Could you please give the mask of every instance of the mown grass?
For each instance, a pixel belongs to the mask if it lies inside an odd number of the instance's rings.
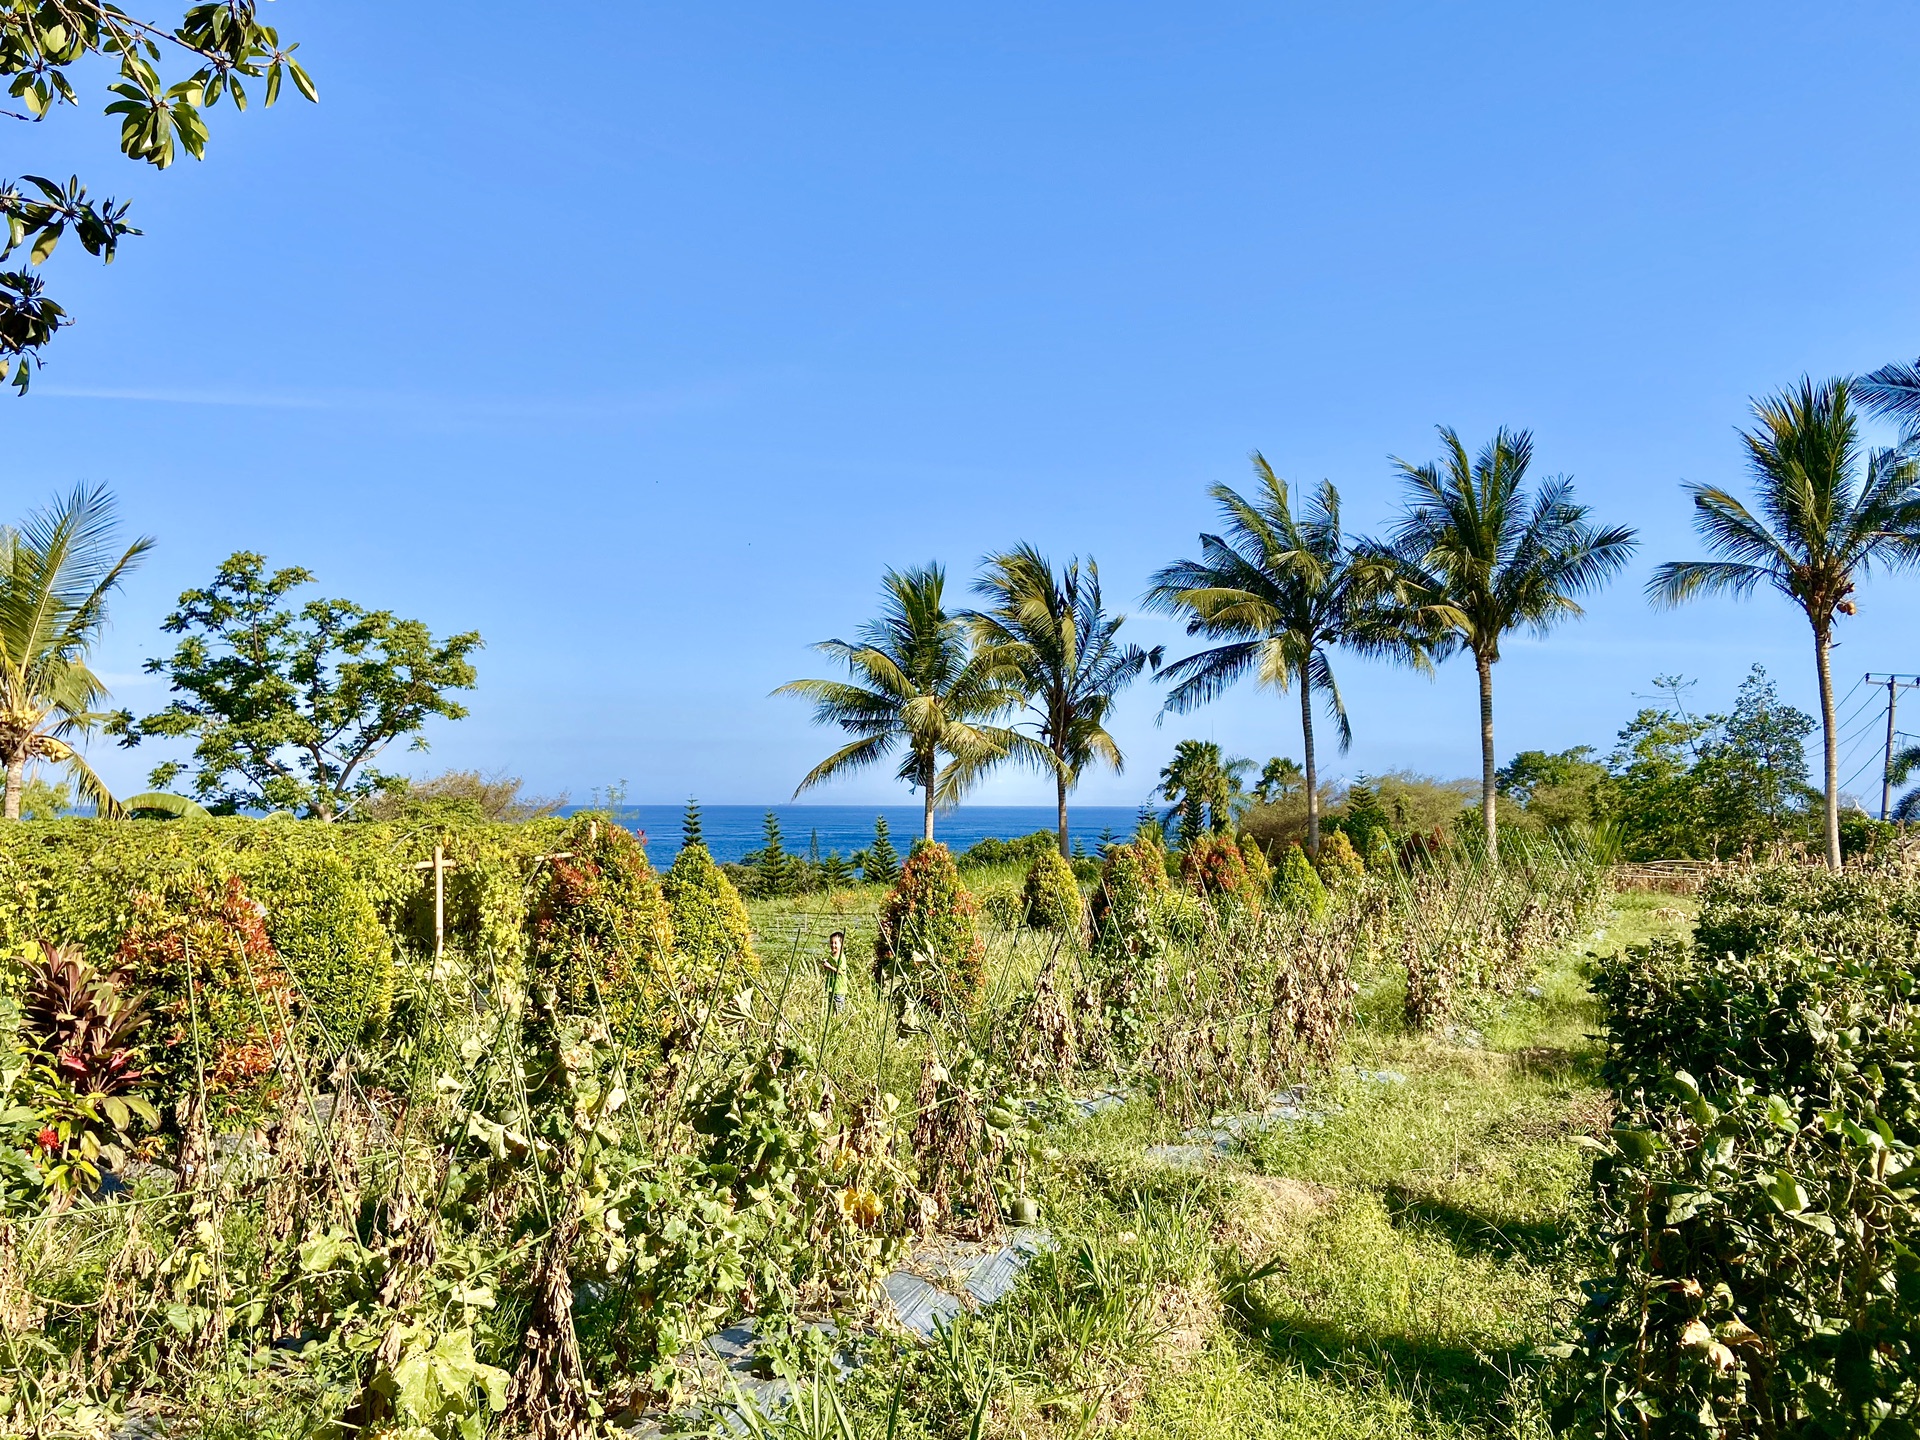
[[[1602,933],[1564,951],[1513,1001],[1475,1014],[1474,1049],[1404,1034],[1390,974],[1373,980],[1338,1074],[1316,1086],[1317,1119],[1268,1131],[1239,1156],[1201,1170],[1151,1164],[1143,1150],[1169,1132],[1166,1118],[1138,1101],[1051,1136],[1062,1153],[1048,1218],[1063,1247],[1002,1307],[966,1319],[934,1347],[883,1346],[846,1386],[858,1433],[883,1435],[890,1410],[899,1437],[1111,1434],[1126,1437],[1544,1437],[1536,1396],[1537,1352],[1574,1302],[1585,1258],[1579,1233],[1588,1162],[1574,1137],[1605,1127],[1610,1106],[1598,1076],[1600,1020],[1587,984],[1590,954],[1691,925],[1692,906],[1671,896],[1625,895]]]

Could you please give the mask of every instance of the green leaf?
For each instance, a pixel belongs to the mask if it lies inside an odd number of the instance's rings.
[[[1791,1173],[1783,1169],[1775,1172],[1773,1179],[1765,1188],[1765,1192],[1780,1210],[1788,1214],[1798,1214],[1804,1211],[1809,1199],[1808,1193]]]

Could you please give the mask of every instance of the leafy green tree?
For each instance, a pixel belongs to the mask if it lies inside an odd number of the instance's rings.
[[[864,626],[855,642],[831,638],[814,647],[846,665],[852,680],[804,679],[781,686],[773,693],[797,695],[815,702],[814,723],[835,726],[855,738],[814,767],[796,788],[796,795],[833,777],[865,768],[899,751],[898,777],[920,793],[924,808],[923,839],[933,840],[935,805],[952,806],[991,766],[1012,756],[1051,766],[1051,755],[1028,735],[992,722],[1023,702],[995,655],[974,652],[968,641],[968,622],[944,608],[944,570],[932,565],[885,574],[882,616]]]
[[[1560,752],[1522,751],[1496,773],[1496,786],[1499,796],[1515,801],[1548,830],[1568,830],[1591,824],[1597,818],[1596,809],[1608,771],[1592,746],[1576,746]]]
[[[72,790],[66,782],[52,782],[37,776],[27,781],[23,793],[20,818],[27,820],[47,820],[60,818],[69,813],[72,807]]]
[[[1905,785],[1920,769],[1920,745],[1909,745],[1895,752],[1888,766],[1890,783],[1895,786]],[[1920,819],[1920,786],[1902,795],[1895,804],[1890,814],[1891,819],[1905,824]]]
[[[690,797],[683,813],[681,848],[693,845],[704,846],[701,809],[697,800]]]
[[[524,794],[525,784],[520,778],[497,772],[489,774],[474,770],[449,770],[421,780],[387,777],[381,790],[369,796],[356,807],[356,816],[374,821],[391,822],[430,820],[446,822],[473,821],[517,823],[558,813],[566,802],[565,797],[542,797]]]
[[[1097,565],[1089,558],[1083,570],[1077,557],[1056,573],[1050,561],[1030,545],[989,557],[973,589],[989,602],[986,610],[970,615],[977,645],[999,663],[1037,717],[1037,736],[1049,754],[1056,787],[1058,840],[1062,856],[1069,854],[1068,796],[1092,763],[1103,763],[1120,773],[1125,758],[1105,725],[1119,692],[1151,664],[1158,666],[1162,651],[1121,642],[1118,635],[1126,617],[1108,612],[1103,604]]]
[[[1655,682],[1673,697],[1666,707],[1644,707],[1621,732],[1610,762],[1610,774],[1596,799],[1620,828],[1623,851],[1629,858],[1721,858],[1760,850],[1805,836],[1814,795],[1806,780],[1805,741],[1814,728],[1813,718],[1780,700],[1764,669],[1756,665],[1739,688],[1731,713],[1693,715],[1682,699],[1689,683],[1670,676]]]
[[[836,849],[828,852],[818,868],[822,887],[829,891],[848,888],[854,883],[856,877],[854,868],[847,858],[842,856]]]
[[[868,883],[891,885],[898,877],[900,864],[897,850],[891,842],[888,822],[884,814],[876,817],[874,842],[865,852],[861,867],[863,881]]]
[[[339,599],[314,599],[297,608],[284,602],[289,593],[313,581],[310,573],[295,566],[268,573],[263,556],[238,551],[225,562],[208,588],[186,591],[162,629],[184,637],[170,658],[148,660],[146,671],[167,676],[176,697],[163,711],[140,720],[123,711],[107,727],[129,746],[153,737],[193,739],[193,794],[218,814],[254,809],[302,811],[325,822],[343,819],[392,782],[370,763],[395,741],[409,737],[414,751],[428,748],[420,730],[432,716],[458,720],[468,712],[447,692],[473,688],[476,673],[468,656],[483,644],[477,632],[463,632],[436,643],[425,625]],[[150,783],[164,790],[188,766],[170,761],[153,770]]]
[[[1391,837],[1392,828],[1389,816],[1381,802],[1378,789],[1362,781],[1348,788],[1344,801],[1343,830],[1358,855],[1363,858],[1373,855],[1380,837]]]
[[[1170,806],[1163,818],[1165,825],[1177,823],[1180,846],[1189,847],[1205,834],[1224,832],[1233,825],[1235,803],[1243,795],[1242,777],[1252,764],[1248,759],[1226,759],[1218,743],[1187,739],[1176,744],[1174,756],[1160,774],[1160,792]]]
[[[1688,485],[1696,531],[1717,558],[1664,563],[1646,587],[1653,604],[1671,606],[1712,592],[1747,597],[1764,584],[1788,598],[1805,615],[1813,635],[1824,741],[1825,852],[1830,868],[1840,867],[1838,748],[1831,669],[1832,632],[1839,616],[1856,613],[1852,594],[1876,562],[1894,570],[1920,561],[1920,462],[1908,447],[1869,453],[1863,482],[1860,471],[1861,449],[1849,382],[1840,378],[1817,384],[1805,377],[1799,385],[1752,405],[1758,426],[1742,435],[1759,515],[1725,489],[1703,484]]]
[[[1530,492],[1525,479],[1534,453],[1530,432],[1499,430],[1477,456],[1471,456],[1453,429],[1442,426],[1442,459],[1422,466],[1395,460],[1406,494],[1405,512],[1388,546],[1375,548],[1395,562],[1402,600],[1412,605],[1439,656],[1461,647],[1474,657],[1479,686],[1482,763],[1482,820],[1489,853],[1497,854],[1496,781],[1493,712],[1493,672],[1504,636],[1516,629],[1544,636],[1556,622],[1584,614],[1576,598],[1600,587],[1628,561],[1636,544],[1632,528],[1591,525],[1588,508],[1575,503],[1570,479],[1552,476]]]
[[[1263,805],[1273,804],[1299,792],[1304,783],[1304,773],[1298,763],[1287,757],[1271,757],[1266,763],[1252,791],[1252,797],[1255,803]]]
[[[763,839],[761,849],[744,858],[752,867],[756,878],[755,892],[763,898],[780,898],[794,893],[799,889],[798,858],[785,851],[782,829],[776,813],[770,809],[765,815],[763,823]]]
[[[288,77],[309,101],[318,99],[314,84],[272,27],[260,23],[253,0],[194,4],[176,25],[133,16],[101,0],[5,0],[0,6],[0,80],[19,109],[10,118],[41,121],[56,105],[79,103],[70,72],[99,55],[113,66],[105,113],[120,117],[120,149],[128,157],[164,170],[183,152],[199,160],[209,139],[205,115],[225,99],[243,111],[249,100],[247,82],[260,81],[263,102],[271,107]],[[46,296],[38,270],[69,231],[87,252],[111,264],[120,238],[141,233],[126,222],[127,204],[91,200],[77,177],[64,184],[38,175],[25,175],[26,188],[0,180],[0,213],[7,225],[0,264],[25,246],[27,268],[0,271],[0,371],[23,394],[43,349],[70,320],[63,308]],[[190,72],[171,82],[162,72],[163,57],[182,59]]]
[[[1309,850],[1318,849],[1320,821],[1314,713],[1315,693],[1324,694],[1343,753],[1351,743],[1351,728],[1328,655],[1339,646],[1425,665],[1422,650],[1389,601],[1388,571],[1378,558],[1351,546],[1341,527],[1338,491],[1325,481],[1297,516],[1289,488],[1257,451],[1252,458],[1259,489],[1251,499],[1220,483],[1209,490],[1225,523],[1223,535],[1201,534],[1202,559],[1178,561],[1155,573],[1146,596],[1148,608],[1186,618],[1186,633],[1223,642],[1177,661],[1164,672],[1177,683],[1166,698],[1166,710],[1184,714],[1215,698],[1246,674],[1281,693],[1297,687],[1300,699]]]
[[[4,815],[9,821],[21,818],[27,788],[26,771],[30,762],[64,766],[83,797],[109,816],[116,811],[114,799],[71,742],[89,735],[108,718],[96,708],[108,697],[106,687],[88,665],[88,655],[106,624],[108,598],[154,543],[144,536],[115,554],[113,499],[104,488],[81,487],[59,502],[28,517],[19,527],[0,527],[0,758],[6,777]]]
[[[1779,699],[1776,687],[1762,666],[1755,664],[1738,689],[1733,711],[1719,722],[1719,733],[1707,756],[1708,782],[1715,798],[1716,828],[1729,836],[1782,837],[1797,818],[1805,814],[1813,794],[1807,784],[1805,742],[1816,726],[1812,717]]]

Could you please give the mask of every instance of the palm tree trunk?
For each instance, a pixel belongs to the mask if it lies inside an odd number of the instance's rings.
[[[1061,857],[1071,859],[1068,814],[1068,777],[1063,767],[1056,773],[1057,799],[1058,841]]]
[[[1489,858],[1497,858],[1496,772],[1492,685],[1492,661],[1476,652],[1476,665],[1479,685],[1481,742],[1483,770],[1482,811],[1485,837]]]
[[[1304,778],[1307,814],[1307,851],[1310,856],[1316,856],[1320,847],[1320,829],[1319,798],[1317,792],[1317,772],[1311,702],[1310,682],[1303,667],[1300,677],[1304,759]]]
[[[1842,864],[1839,835],[1837,739],[1830,659],[1830,635],[1817,628],[1815,634],[1819,692],[1823,730],[1824,768],[1824,814],[1827,861],[1830,868],[1838,870]]]
[[[20,820],[24,788],[24,776],[26,755],[24,748],[17,753],[8,757],[5,770],[6,784],[4,803],[4,818],[10,822]]]
[[[923,839],[930,844],[934,841],[934,798],[935,768],[933,759],[930,757],[922,761],[921,772],[921,783],[924,813]]]

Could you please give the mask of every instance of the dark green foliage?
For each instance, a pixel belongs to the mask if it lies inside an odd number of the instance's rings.
[[[1324,912],[1327,902],[1326,888],[1301,847],[1292,844],[1285,852],[1273,883],[1272,896],[1277,907],[1297,913],[1316,917]]]
[[[861,876],[867,883],[892,885],[898,877],[899,871],[898,854],[890,839],[888,823],[884,815],[876,816],[874,841],[865,853]]]
[[[297,862],[278,857],[251,874],[251,894],[265,906],[267,933],[305,1003],[307,1016],[324,1027],[336,1045],[350,1044],[378,1033],[385,1024],[394,989],[392,944],[367,893],[345,861],[334,854],[305,855]]]
[[[785,851],[781,827],[776,813],[770,810],[765,815],[763,825],[763,842],[760,849],[743,858],[752,867],[755,877],[755,894],[762,898],[777,898],[792,895],[801,889],[803,876],[796,859]]]
[[[683,812],[681,845],[683,849],[690,846],[704,846],[701,809],[697,800],[690,797]]]
[[[1573,830],[1593,824],[1603,813],[1603,788],[1608,774],[1605,764],[1596,759],[1592,746],[1578,746],[1556,753],[1533,750],[1521,752],[1495,774],[1498,795],[1522,807],[1525,815],[1547,830]]]
[[[1042,852],[1050,850],[1058,856],[1058,838],[1054,831],[1040,831],[1011,840],[994,837],[986,837],[972,845],[958,857],[959,864],[968,867],[978,867],[1017,864],[1031,864]]]
[[[1136,840],[1130,844],[1114,847],[1109,853],[1091,898],[1089,917],[1095,951],[1112,956],[1136,956],[1150,951],[1163,941],[1158,899],[1168,888],[1164,853],[1149,840]]]
[[[881,908],[875,942],[875,974],[881,984],[942,1014],[971,1008],[979,999],[984,976],[984,945],[974,930],[975,902],[961,883],[952,856],[943,844],[918,842]]]
[[[1643,708],[1620,734],[1609,763],[1611,775],[1595,799],[1601,815],[1618,821],[1627,859],[1729,857],[1786,842],[1815,840],[1818,794],[1806,784],[1805,741],[1815,725],[1811,718],[1778,700],[1774,685],[1757,665],[1738,689],[1730,714],[1690,715],[1680,698],[1686,683],[1672,678],[1661,683],[1676,696],[1670,706]]]
[[[532,960],[536,979],[551,987],[559,1013],[590,1020],[604,1018],[618,1042],[637,1050],[661,1039],[670,1007],[672,929],[669,908],[640,841],[633,833],[602,818],[582,817],[573,822],[564,844],[570,855],[548,861],[532,928]]]
[[[182,638],[171,658],[149,660],[146,670],[168,677],[173,698],[165,709],[140,721],[123,712],[106,727],[130,746],[150,737],[194,739],[192,793],[219,815],[288,809],[329,821],[345,817],[384,789],[388,779],[371,764],[393,741],[419,734],[429,717],[462,718],[467,710],[448,695],[476,684],[470,656],[483,642],[474,631],[435,641],[424,624],[342,599],[314,599],[294,608],[285,597],[313,581],[310,573],[295,566],[268,573],[263,556],[238,551],[225,561],[207,588],[184,592],[162,629]],[[153,770],[150,783],[163,790],[188,767],[169,760]]]
[[[1048,843],[1034,857],[1025,879],[1021,900],[1023,922],[1035,930],[1047,930],[1077,937],[1083,924],[1084,906],[1072,865],[1060,856],[1052,835],[1047,835]]]
[[[852,864],[836,850],[829,852],[816,868],[821,888],[828,890],[843,889],[852,886],[858,877]]]
[[[119,115],[119,148],[126,157],[165,169],[182,153],[201,159],[209,137],[206,115],[230,95],[237,109],[245,107],[248,85],[270,107],[287,77],[309,101],[318,99],[315,85],[276,34],[249,6],[195,4],[178,19],[133,15],[101,2],[9,5],[0,53],[0,80],[13,100],[8,113],[36,120],[78,97],[69,70],[109,74],[107,113]],[[45,345],[70,321],[61,306],[44,296],[38,270],[66,233],[89,254],[111,264],[121,238],[142,233],[127,222],[128,204],[91,200],[77,176],[66,183],[27,174],[30,196],[10,182],[0,182],[0,212],[10,231],[0,247],[0,261],[24,246],[27,269],[0,272],[0,375],[24,394]],[[185,67],[162,77],[163,55]],[[109,56],[111,68],[94,68]]]
[[[1569,1352],[1556,1419],[1569,1434],[1696,1436],[1911,1435],[1920,1416],[1920,1358],[1910,1342],[1920,1324],[1920,1236],[1913,1149],[1920,1136],[1920,985],[1911,962],[1918,884],[1899,872],[1835,873],[1794,867],[1732,875],[1706,887],[1697,943],[1640,947],[1604,963],[1595,984],[1608,1008],[1607,1074],[1622,1108],[1595,1172],[1599,1233],[1613,1263],[1592,1286]]]
[[[1161,795],[1170,803],[1160,820],[1163,825],[1176,825],[1180,848],[1189,849],[1203,834],[1227,832],[1233,824],[1235,808],[1243,796],[1242,777],[1252,762],[1243,758],[1227,759],[1216,742],[1188,740],[1177,743],[1173,758],[1160,774]]]

